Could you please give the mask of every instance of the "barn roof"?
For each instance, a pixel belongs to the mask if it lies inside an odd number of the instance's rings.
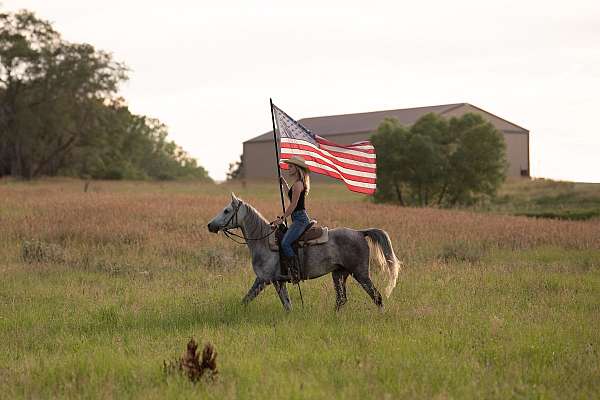
[[[350,114],[346,114],[305,118],[298,121],[313,132],[321,136],[328,136],[342,134],[370,132],[374,132],[382,121],[386,118],[395,118],[405,125],[412,125],[422,116],[428,113],[442,114],[468,104],[469,103],[456,103],[451,104],[411,108],[380,111]],[[245,142],[260,142],[273,140],[273,133],[270,131],[251,139]],[[505,121],[514,126],[516,131],[528,132],[527,130],[515,124]],[[473,106],[486,113],[490,113],[477,107]]]

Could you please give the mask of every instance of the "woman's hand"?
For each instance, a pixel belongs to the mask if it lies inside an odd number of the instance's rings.
[[[281,224],[283,223],[283,218],[278,216],[275,220],[271,222],[271,226],[272,225],[276,227]]]

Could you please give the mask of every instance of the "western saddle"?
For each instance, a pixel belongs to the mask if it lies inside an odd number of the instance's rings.
[[[297,242],[305,242],[316,239],[322,236],[323,232],[323,228],[317,225],[317,220],[311,220],[307,227],[298,239]]]

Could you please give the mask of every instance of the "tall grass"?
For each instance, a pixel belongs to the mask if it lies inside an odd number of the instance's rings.
[[[11,398],[411,398],[592,398],[600,396],[600,297],[600,221],[560,221],[431,209],[406,209],[366,202],[336,185],[315,185],[308,204],[311,216],[327,226],[381,227],[390,234],[397,254],[405,267],[383,313],[379,313],[366,294],[349,279],[349,302],[340,313],[334,313],[335,297],[330,277],[303,283],[305,308],[299,307],[297,291],[290,287],[296,309],[287,315],[270,287],[245,309],[239,302],[254,279],[247,250],[207,231],[206,224],[226,203],[232,190],[254,205],[270,219],[280,212],[279,194],[269,185],[215,185],[188,183],[93,182],[85,194],[82,181],[52,180],[26,184],[6,181],[0,184],[0,397]],[[192,335],[201,343],[209,340],[217,348],[220,373],[216,381],[193,384],[182,377],[163,374],[162,362],[180,356]]]

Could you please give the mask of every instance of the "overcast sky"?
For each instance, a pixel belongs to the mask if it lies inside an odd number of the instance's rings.
[[[100,49],[109,51],[131,68],[130,80],[121,87],[132,111],[158,118],[170,127],[170,136],[201,163],[215,180],[223,180],[229,163],[237,159],[242,151],[242,142],[271,129],[268,97],[295,118],[463,102],[471,103],[530,130],[532,176],[600,183],[600,0],[542,1],[408,1],[246,1],[2,0],[4,8],[13,11],[24,7],[51,21],[68,41],[89,43]]]

